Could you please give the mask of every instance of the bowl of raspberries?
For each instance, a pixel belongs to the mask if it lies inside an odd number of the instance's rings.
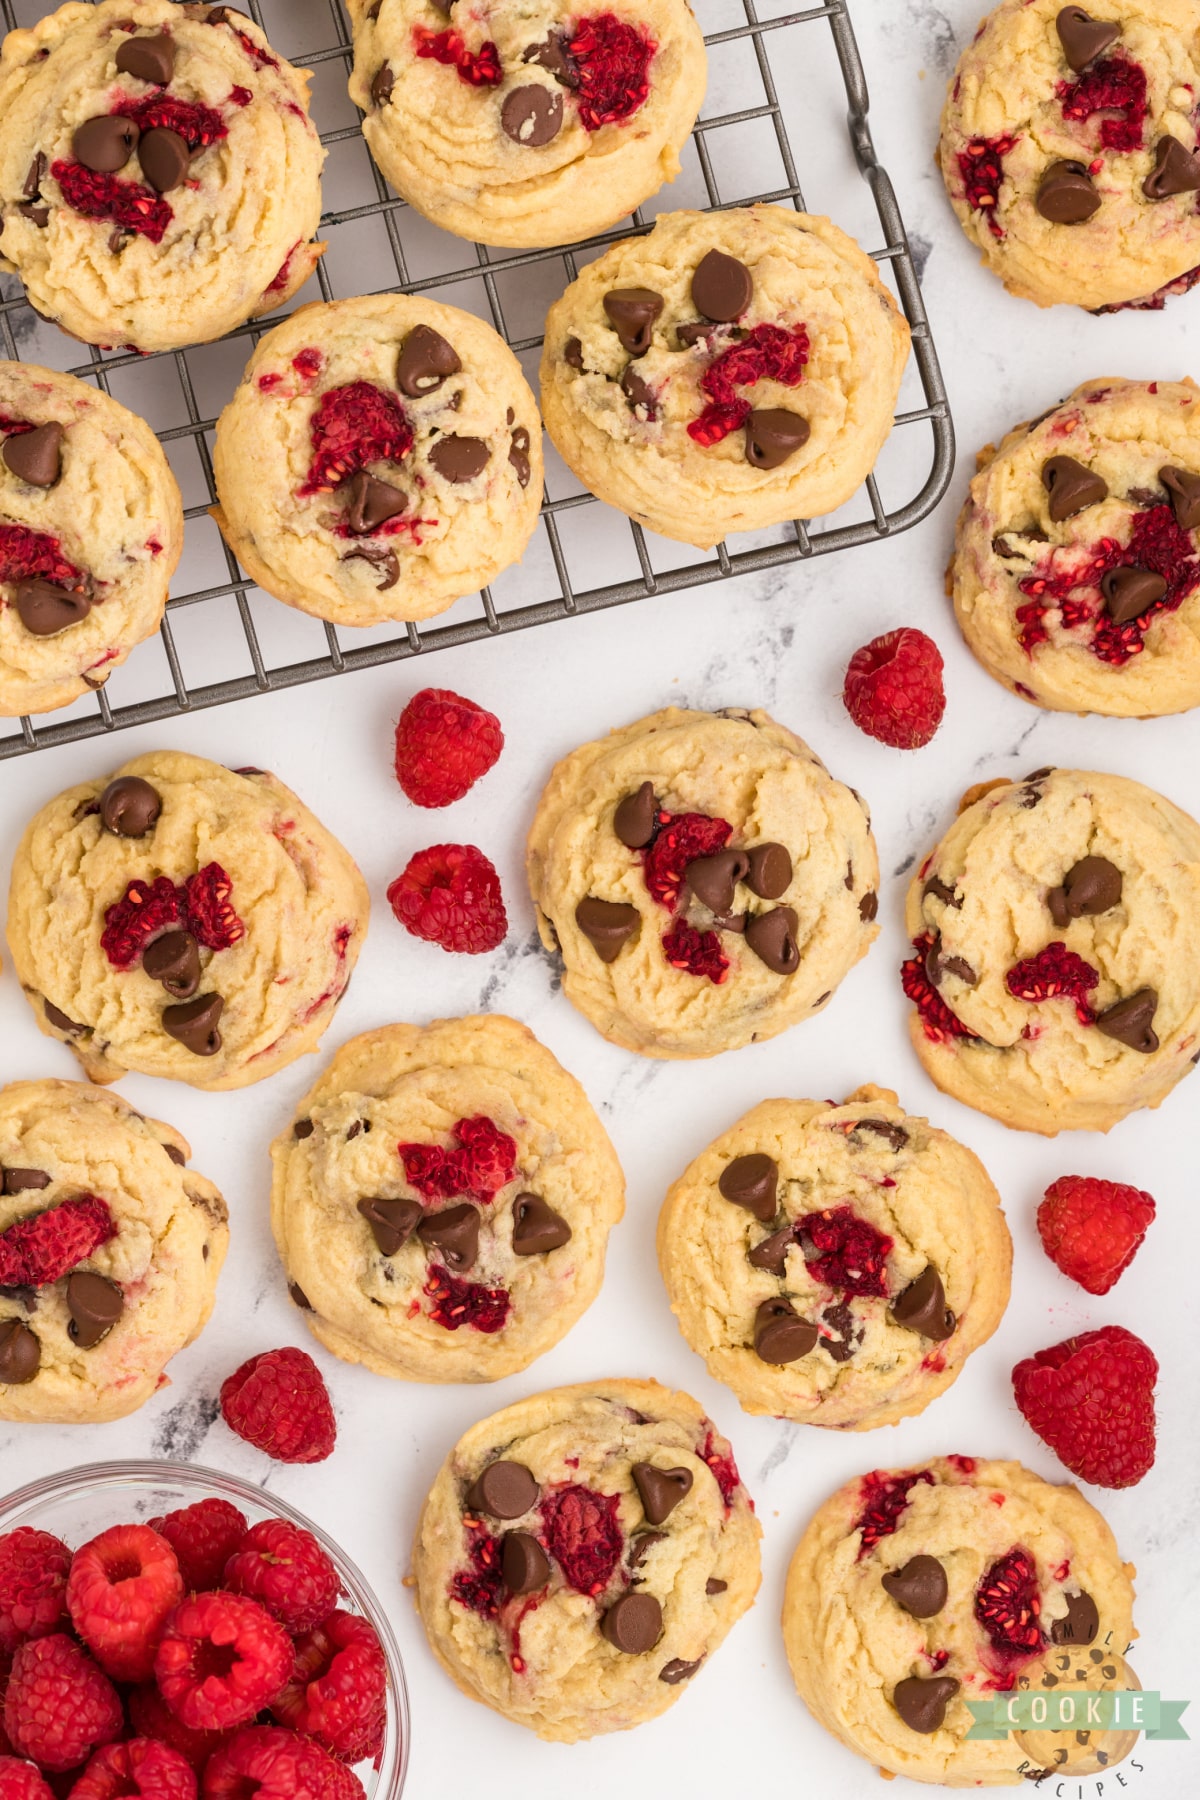
[[[245,1482],[201,1467],[163,1462],[96,1464],[47,1478],[0,1500],[0,1800],[395,1800],[404,1790],[410,1720],[402,1663],[389,1623],[361,1574],[330,1539],[294,1509]]]

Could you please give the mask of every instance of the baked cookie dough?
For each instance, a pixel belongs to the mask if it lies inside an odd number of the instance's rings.
[[[619,242],[585,268],[548,313],[541,367],[542,412],[553,443],[574,474],[597,496],[661,535],[708,549],[730,534],[830,513],[851,497],[871,469],[889,433],[910,339],[909,327],[871,259],[829,220],[758,204],[714,213],[680,212],[660,216],[651,234]]]
[[[706,56],[702,34],[685,0],[608,0],[582,15],[559,0],[492,0],[454,14],[435,0],[348,0],[356,52],[349,94],[364,113],[363,132],[377,164],[397,191],[432,222],[465,238],[501,246],[548,246],[572,242],[613,226],[679,174],[679,155],[705,96]]]
[[[950,1786],[1019,1785],[1043,1765],[1048,1733],[1034,1733],[1028,1748],[1017,1733],[996,1742],[966,1740],[974,1719],[966,1703],[1025,1685],[1052,1687],[1052,1674],[1073,1688],[1138,1685],[1122,1659],[1132,1637],[1133,1567],[1121,1561],[1109,1526],[1073,1486],[1050,1485],[1018,1464],[951,1455],[908,1470],[876,1470],[846,1484],[817,1511],[796,1550],[788,1576],[782,1619],[786,1649],[798,1691],[819,1724],[886,1774]],[[1131,1747],[1110,1742],[1111,1763]],[[1066,1772],[1086,1773],[1073,1758]],[[1066,1652],[1069,1670],[1053,1665]]]
[[[1010,292],[1044,307],[1067,302],[1095,312],[1133,306],[1158,310],[1173,293],[1186,292],[1200,276],[1200,159],[1196,158],[1195,94],[1200,85],[1200,37],[1194,0],[1089,0],[1088,8],[1062,5],[1062,0],[1000,0],[959,60],[942,117],[938,158],[949,195],[963,229]]]
[[[98,6],[71,0],[30,28],[11,31],[0,49],[0,267],[18,272],[36,311],[87,343],[159,352],[209,340],[284,303],[307,281],[324,247],[311,241],[319,225],[322,148],[307,110],[309,75],[276,57],[256,23],[227,6],[176,5],[170,0],[103,0]]]
[[[96,1424],[120,1418],[142,1406],[165,1382],[164,1367],[207,1323],[228,1241],[226,1204],[212,1183],[186,1167],[190,1147],[176,1131],[131,1109],[120,1097],[82,1084],[47,1080],[12,1083],[0,1090],[0,1418],[6,1421]]]
[[[13,861],[7,929],[15,969],[42,1031],[71,1047],[90,1080],[109,1083],[127,1072],[161,1076],[215,1092],[260,1081],[316,1047],[349,980],[365,934],[369,905],[366,884],[346,851],[274,775],[257,769],[235,770],[177,751],[139,755],[110,776],[79,783],[45,805],[26,829]]]
[[[708,1056],[776,1035],[820,1009],[876,936],[878,861],[865,801],[833,778],[805,743],[762,711],[727,709],[719,713],[668,708],[579,748],[558,763],[542,795],[528,840],[527,871],[543,945],[563,957],[563,992],[606,1038],[624,1048],[663,1059]]]
[[[1200,389],[1191,381],[1090,380],[1039,420],[1016,427],[997,448],[986,447],[959,521],[949,582],[959,623],[970,648],[988,671],[1023,698],[1050,709],[1148,718],[1200,705]]]
[[[390,1377],[437,1382],[488,1381],[522,1370],[568,1332],[600,1290],[608,1233],[624,1212],[624,1180],[611,1144],[582,1088],[524,1026],[500,1014],[437,1021],[425,1028],[395,1024],[356,1038],[338,1051],[325,1074],[299,1104],[294,1123],[273,1143],[272,1225],[291,1294],[316,1338],[336,1355]]]
[[[691,1397],[650,1381],[617,1379],[546,1391],[483,1420],[462,1437],[439,1472],[420,1515],[413,1555],[417,1605],[434,1654],[462,1691],[548,1740],[572,1742],[642,1724],[668,1710],[753,1601],[760,1580],[759,1527],[729,1445]]]
[[[889,1090],[866,1085],[843,1103],[777,1099],[761,1102],[697,1157],[669,1192],[658,1225],[658,1259],[673,1310],[689,1346],[705,1359],[710,1375],[730,1387],[746,1411],[842,1429],[866,1430],[919,1412],[956,1379],[967,1357],[995,1331],[1010,1296],[1011,1243],[998,1195],[979,1159],[948,1134],[905,1114]]]
[[[1052,1136],[1064,1129],[1107,1130],[1131,1110],[1157,1106],[1200,1057],[1200,825],[1165,798],[1131,779],[1091,772],[1042,769],[1020,781],[992,781],[967,792],[953,826],[921,865],[907,896],[906,925],[915,952],[902,971],[904,990],[914,1005],[909,1027],[920,1061],[942,1091],[1010,1126]]]
[[[301,308],[262,338],[217,426],[214,467],[220,505],[212,513],[247,574],[278,599],[331,622],[352,626],[428,618],[487,583],[522,556],[536,524],[543,489],[541,433],[536,403],[514,355],[491,328],[472,315],[426,298],[384,293]]]

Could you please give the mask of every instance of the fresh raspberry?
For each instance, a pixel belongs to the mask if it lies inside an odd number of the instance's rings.
[[[475,703],[449,690],[427,688],[414,695],[402,712],[395,731],[395,772],[400,786],[413,804],[428,808],[442,807],[459,799],[496,763],[505,742],[498,718]]]
[[[605,124],[622,122],[632,117],[644,103],[649,93],[648,68],[658,46],[646,34],[609,12],[577,21],[565,48],[578,80],[576,95],[580,120],[586,130],[593,133]]]
[[[927,744],[936,733],[944,713],[943,658],[935,643],[924,633],[913,628],[901,628],[878,637],[854,653],[847,668],[843,692],[844,704],[855,724],[868,735],[895,749],[917,749]]]
[[[81,1547],[73,1558],[67,1589],[68,1606],[75,1629],[108,1675],[119,1681],[137,1682],[149,1679],[167,1616],[183,1597],[184,1587],[175,1554],[169,1543],[147,1525],[129,1524],[112,1527]]]
[[[1126,1185],[1080,1176],[1062,1176],[1047,1189],[1037,1213],[1038,1229],[1045,1252],[1062,1272],[1093,1295],[1105,1295],[1129,1266],[1156,1214],[1155,1202],[1149,1194]]]
[[[933,1484],[933,1476],[927,1471],[896,1474],[885,1471],[872,1471],[863,1477],[860,1491],[861,1509],[852,1529],[861,1531],[858,1561],[880,1541],[894,1532],[910,1502],[910,1490],[919,1483]]]
[[[183,907],[188,929],[200,945],[214,951],[230,948],[245,936],[245,926],[231,904],[232,880],[220,865],[213,861],[185,880],[182,891]]]
[[[96,1196],[87,1194],[20,1219],[0,1236],[0,1286],[45,1287],[62,1278],[118,1233],[108,1203]]]
[[[77,1768],[94,1749],[119,1737],[125,1724],[121,1705],[112,1683],[74,1639],[62,1633],[28,1642],[16,1651],[4,1698],[4,1730],[17,1752],[39,1764],[43,1771],[57,1772]]]
[[[139,878],[129,882],[121,898],[105,911],[105,929],[101,934],[100,943],[110,964],[119,970],[135,967],[151,937],[184,923],[183,894],[167,876],[159,876],[151,883]]]
[[[402,874],[388,887],[387,896],[396,919],[417,937],[436,943],[448,951],[475,954],[493,950],[502,942],[508,927],[498,873],[489,859],[474,845],[439,844],[413,854]]]
[[[503,80],[503,73],[498,48],[494,42],[486,39],[476,53],[468,50],[460,33],[452,30],[434,31],[418,24],[413,30],[414,49],[418,58],[434,60],[443,65],[455,68],[460,80],[477,87],[496,86]]]
[[[663,813],[659,815],[657,832],[650,845],[641,852],[647,889],[658,904],[673,910],[678,906],[687,864],[694,859],[714,854],[724,849],[733,829],[725,820],[697,812],[674,815]]]
[[[84,574],[61,555],[59,538],[20,525],[0,524],[0,582],[13,583],[29,578],[43,578],[60,587],[77,591],[86,585]]]
[[[294,1658],[290,1639],[277,1621],[258,1602],[219,1590],[185,1599],[170,1616],[155,1661],[155,1679],[170,1709],[186,1726],[198,1730],[224,1730],[246,1723],[273,1700],[291,1674]]]
[[[251,1528],[225,1568],[224,1585],[228,1590],[257,1600],[294,1635],[309,1631],[333,1611],[342,1587],[335,1567],[313,1535],[285,1519],[268,1519]]]
[[[1064,630],[1090,629],[1090,650],[1104,663],[1119,667],[1144,650],[1145,634],[1157,618],[1176,611],[1200,586],[1200,558],[1196,555],[1191,534],[1180,527],[1170,506],[1161,503],[1136,514],[1128,544],[1106,537],[1081,555],[1079,546],[1056,547],[1034,571],[1018,583],[1027,600],[1016,612],[1021,646],[1030,653],[1050,637],[1044,618],[1051,610],[1058,610]],[[1100,584],[1106,572],[1122,565],[1158,573],[1166,583],[1165,593],[1136,618],[1118,625],[1109,616],[1101,600]]]
[[[545,1545],[557,1564],[566,1583],[578,1593],[595,1597],[607,1587],[625,1548],[619,1517],[620,1496],[598,1493],[579,1483],[553,1489],[542,1501],[539,1510],[543,1525]]]
[[[765,323],[755,326],[741,341],[733,344],[716,356],[701,378],[700,387],[709,400],[699,417],[687,425],[688,434],[703,447],[711,447],[744,424],[752,409],[750,402],[735,391],[767,379],[792,388],[802,382],[810,345],[808,334],[803,324],[787,329]]]
[[[66,1582],[72,1554],[65,1544],[47,1532],[22,1526],[0,1537],[0,1658],[5,1661],[25,1641],[57,1632],[66,1620]]]
[[[883,1297],[887,1294],[886,1260],[893,1247],[894,1241],[857,1216],[848,1203],[837,1207],[806,1214],[796,1220],[794,1230],[800,1240],[807,1239],[819,1254],[806,1262],[809,1274],[823,1284],[850,1294]]]
[[[1120,1326],[1105,1326],[1042,1351],[1016,1365],[1012,1373],[1016,1404],[1028,1423],[1074,1475],[1096,1485],[1117,1488],[1137,1484],[1153,1465],[1155,1456],[1154,1388],[1158,1370],[1157,1358],[1142,1340]]]
[[[497,1617],[504,1592],[502,1576],[500,1541],[479,1523],[467,1521],[469,1568],[457,1571],[451,1578],[450,1596],[476,1615],[489,1621]]]
[[[996,215],[1000,186],[1003,179],[1003,157],[1013,149],[1017,141],[1016,137],[1006,135],[992,139],[973,138],[957,156],[959,171],[968,205],[974,210],[986,212],[988,227],[993,236],[999,239],[1005,235]]]
[[[54,1793],[33,1763],[4,1755],[0,1755],[0,1800],[55,1800]]]
[[[245,1516],[227,1500],[211,1497],[150,1521],[151,1526],[170,1544],[176,1555],[185,1591],[206,1591],[222,1585],[226,1564],[245,1536],[248,1526]]]
[[[726,1511],[730,1510],[733,1498],[743,1485],[731,1447],[725,1442],[723,1450],[719,1449],[715,1432],[709,1426],[703,1446],[698,1451],[699,1456],[709,1469],[717,1483]],[[749,1506],[754,1510],[752,1499]]]
[[[945,1043],[956,1037],[973,1038],[974,1034],[951,1010],[929,978],[927,967],[928,953],[935,941],[932,934],[925,934],[912,940],[915,956],[901,964],[901,979],[904,992],[917,1009],[925,1035],[932,1042]]]
[[[486,1205],[513,1179],[518,1149],[515,1140],[503,1132],[484,1114],[458,1120],[452,1130],[457,1145],[452,1151],[436,1145],[401,1143],[396,1147],[404,1165],[406,1179],[426,1200],[445,1199],[466,1195]]]
[[[227,1425],[241,1437],[282,1463],[309,1463],[323,1461],[332,1453],[336,1439],[336,1422],[326,1385],[314,1361],[302,1350],[289,1346],[251,1358],[223,1383],[219,1403]]]
[[[990,1566],[977,1586],[974,1604],[974,1617],[985,1632],[992,1647],[1005,1659],[1023,1660],[1037,1654],[1044,1647],[1045,1637],[1039,1622],[1041,1602],[1036,1565],[1030,1553],[1021,1547],[1014,1547]]]
[[[96,1752],[70,1791],[69,1800],[139,1800],[196,1800],[198,1790],[196,1776],[188,1761],[175,1750],[156,1740],[136,1739],[110,1745]]]
[[[1100,142],[1103,147],[1120,152],[1130,152],[1142,148],[1144,123],[1147,115],[1147,78],[1142,66],[1122,56],[1113,56],[1095,62],[1074,82],[1060,81],[1056,88],[1064,120],[1084,122],[1099,112],[1116,112],[1123,116],[1101,120]]]
[[[501,1286],[492,1288],[464,1280],[448,1271],[441,1264],[431,1264],[423,1291],[434,1303],[429,1310],[430,1320],[452,1332],[466,1325],[488,1336],[503,1329],[508,1319],[512,1304],[508,1290]]]
[[[352,1771],[334,1759],[317,1744],[282,1727],[258,1726],[242,1731],[212,1757],[202,1776],[202,1800],[364,1800],[362,1785]]]
[[[374,461],[400,462],[411,450],[414,440],[412,428],[397,396],[363,380],[327,390],[321,397],[310,422],[310,436],[313,454],[306,480],[298,492],[305,497],[334,489]]]
[[[113,223],[156,244],[161,242],[174,216],[171,206],[149,187],[131,181],[119,181],[113,174],[92,172],[79,163],[56,160],[51,167],[51,174],[60,187],[65,203],[84,217]]]
[[[131,1689],[126,1700],[130,1726],[139,1738],[149,1738],[168,1745],[182,1755],[197,1774],[202,1771],[211,1755],[229,1740],[230,1734],[225,1732],[192,1730],[175,1717],[152,1681]]]
[[[183,138],[193,153],[227,137],[227,129],[219,113],[213,109],[198,103],[180,100],[161,90],[138,99],[123,95],[110,110],[114,113],[134,121],[142,134],[154,128],[169,128]]]
[[[1063,997],[1073,1001],[1079,1022],[1086,1025],[1094,1023],[1094,1013],[1086,996],[1098,985],[1099,975],[1094,968],[1060,941],[1053,941],[1032,957],[1022,960],[1006,973],[1006,986],[1015,998],[1032,1003]]]
[[[670,966],[698,977],[706,977],[715,985],[723,985],[731,964],[723,949],[719,935],[713,931],[700,931],[681,918],[675,921],[662,940],[663,953]]]
[[[332,1612],[319,1626],[295,1640],[296,1668],[291,1680],[272,1706],[272,1714],[282,1723],[315,1740],[340,1759],[350,1763],[377,1758],[382,1751],[386,1719],[386,1663],[374,1629],[365,1618],[340,1610]]]

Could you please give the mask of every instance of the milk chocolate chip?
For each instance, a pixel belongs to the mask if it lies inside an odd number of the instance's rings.
[[[751,847],[748,852],[749,869],[745,879],[752,892],[764,899],[773,900],[780,898],[791,884],[793,872],[792,858],[784,845],[773,842],[768,842]]]
[[[176,53],[172,39],[166,35],[158,35],[128,39],[117,50],[115,61],[117,71],[159,86],[168,86],[173,77]]]
[[[70,1322],[68,1328],[69,1337],[82,1349],[90,1349],[106,1337],[124,1313],[123,1291],[114,1283],[91,1271],[76,1270],[67,1277],[66,1296]]]
[[[159,982],[169,994],[178,999],[187,999],[196,993],[201,977],[199,947],[196,939],[184,930],[173,930],[150,942],[142,956],[142,969],[151,979]]]
[[[194,1054],[207,1057],[218,1053],[222,1045],[222,1039],[218,1027],[224,1004],[223,998],[216,994],[205,994],[164,1009],[162,1020],[164,1030]]]
[[[1159,1048],[1159,1040],[1152,1027],[1158,1003],[1158,993],[1154,988],[1146,987],[1100,1013],[1095,1020],[1096,1027],[1103,1034],[1142,1054],[1151,1054]]]
[[[348,502],[346,522],[352,534],[369,535],[389,519],[402,515],[408,504],[407,494],[390,484],[379,480],[365,471],[359,471],[345,486]]]
[[[119,115],[103,115],[86,121],[75,130],[72,142],[74,159],[95,173],[115,173],[126,165],[138,144],[140,135],[138,126],[132,121]]]
[[[1089,506],[1103,501],[1108,495],[1108,486],[1099,475],[1070,456],[1058,455],[1047,460],[1042,467],[1041,479],[1049,497],[1049,515],[1052,522],[1060,523]]]
[[[719,1192],[726,1200],[747,1210],[763,1223],[768,1223],[775,1217],[779,1174],[777,1162],[765,1153],[750,1153],[735,1158],[725,1167],[718,1181]]]
[[[530,1193],[517,1194],[513,1207],[512,1249],[515,1255],[522,1256],[545,1254],[566,1244],[571,1239],[572,1233],[567,1221],[541,1197]]]
[[[398,360],[396,382],[401,392],[416,399],[435,390],[450,376],[460,371],[461,361],[448,341],[430,326],[418,325],[405,337]]]
[[[0,1184],[0,1191],[8,1196],[27,1191],[41,1191],[50,1185],[51,1178],[48,1172],[34,1168],[11,1167],[4,1170]]]
[[[1089,15],[1081,5],[1070,5],[1060,10],[1056,20],[1056,29],[1067,63],[1078,74],[1120,36],[1120,26],[1114,22],[1097,20]]]
[[[1121,901],[1124,880],[1120,871],[1108,858],[1090,854],[1082,859],[1066,872],[1061,886],[1050,890],[1047,895],[1047,904],[1056,925],[1064,930],[1072,919],[1103,914]]]
[[[769,472],[779,467],[808,442],[811,427],[805,418],[792,410],[783,408],[752,409],[745,422],[745,458],[753,467]]]
[[[633,793],[624,797],[616,807],[613,819],[613,829],[619,840],[629,848],[644,848],[653,838],[656,823],[657,803],[652,782],[647,780]]]
[[[509,1532],[503,1535],[501,1547],[501,1572],[505,1587],[512,1593],[519,1595],[537,1591],[546,1585],[550,1575],[550,1563],[539,1541],[532,1534],[521,1532]]]
[[[578,927],[592,944],[602,961],[612,964],[628,940],[638,928],[640,916],[636,907],[630,903],[610,902],[594,896],[586,896],[577,906],[575,916]]]
[[[640,357],[649,350],[652,340],[653,325],[663,311],[664,303],[662,295],[641,286],[625,289],[612,289],[603,296],[603,307],[623,347],[631,356]]]
[[[1102,577],[1100,587],[1105,603],[1105,609],[1114,624],[1121,625],[1136,619],[1164,596],[1167,590],[1167,583],[1164,577],[1152,571],[1126,566],[1108,570]]]
[[[624,1595],[605,1613],[601,1628],[603,1635],[618,1650],[628,1654],[641,1654],[653,1648],[661,1636],[663,1627],[662,1610],[659,1602],[651,1595],[640,1592],[632,1592]]]
[[[785,1273],[787,1252],[797,1241],[790,1225],[764,1239],[747,1253],[747,1259],[751,1265],[779,1276]]]
[[[1159,139],[1155,147],[1155,166],[1143,183],[1143,193],[1153,201],[1200,190],[1200,159],[1175,138],[1168,135]]]
[[[466,1505],[471,1511],[506,1520],[520,1517],[530,1511],[539,1496],[539,1487],[529,1467],[517,1462],[498,1460],[485,1467],[466,1495]]]
[[[1085,165],[1072,160],[1059,160],[1050,165],[1042,179],[1036,195],[1036,209],[1049,222],[1068,225],[1079,224],[1092,217],[1100,208],[1101,198]]]
[[[673,1659],[664,1666],[659,1675],[659,1680],[669,1685],[677,1685],[689,1679],[702,1665],[704,1657],[689,1662],[682,1659]]]
[[[685,866],[684,880],[697,900],[717,914],[727,913],[732,909],[736,884],[746,878],[750,868],[750,859],[744,852],[727,850],[694,859]]]
[[[477,1259],[480,1228],[480,1214],[474,1205],[465,1202],[423,1215],[417,1229],[419,1237],[439,1251],[448,1269],[455,1273],[471,1269]]]
[[[913,1731],[923,1734],[931,1734],[942,1727],[949,1702],[961,1686],[957,1679],[944,1676],[935,1676],[930,1678],[911,1677],[899,1683],[893,1691],[893,1705],[904,1723]]]
[[[191,154],[187,141],[177,132],[167,127],[155,127],[142,135],[137,147],[143,173],[149,186],[160,194],[169,192],[182,185],[188,174],[191,162]]]
[[[790,1301],[781,1296],[761,1302],[756,1312],[754,1328],[754,1347],[759,1358],[768,1364],[782,1366],[803,1358],[816,1346],[819,1334],[816,1324],[797,1315]]]
[[[527,83],[510,90],[501,106],[501,126],[507,136],[519,145],[536,148],[543,147],[553,141],[560,131],[563,117],[563,100],[560,94],[539,83]]]
[[[156,824],[162,809],[161,795],[150,783],[137,776],[122,776],[109,783],[100,796],[100,816],[105,829],[124,838],[138,839],[147,835]]]
[[[508,461],[516,472],[519,485],[523,488],[527,487],[531,477],[530,444],[530,435],[528,429],[519,425],[511,431]]]
[[[933,1265],[927,1265],[923,1272],[892,1302],[891,1315],[896,1323],[934,1341],[943,1341],[952,1336],[956,1325],[955,1315],[947,1306],[941,1277]]]
[[[1064,1617],[1054,1620],[1050,1628],[1051,1640],[1056,1644],[1082,1647],[1092,1643],[1099,1632],[1099,1615],[1097,1605],[1089,1593],[1082,1592],[1065,1594],[1068,1610]]]
[[[442,477],[453,484],[463,484],[472,481],[483,471],[490,457],[488,445],[480,438],[448,434],[436,440],[429,452],[429,459]]]
[[[694,272],[691,285],[691,300],[696,309],[708,319],[720,322],[732,322],[748,307],[753,294],[753,280],[749,269],[739,261],[714,248],[706,254]]]
[[[745,936],[747,945],[772,972],[781,975],[789,975],[798,968],[800,958],[795,936],[798,921],[795,911],[790,907],[778,907],[769,912],[752,916],[747,921]]]
[[[65,430],[60,423],[52,421],[36,427],[32,431],[7,438],[3,447],[3,460],[11,473],[31,486],[47,489],[57,484],[61,471],[61,445]]]
[[[382,545],[362,543],[345,553],[341,561],[363,560],[380,571],[383,577],[377,584],[378,592],[386,591],[395,586],[399,579],[399,562],[395,551]]]
[[[646,1519],[653,1527],[662,1524],[690,1490],[693,1484],[693,1477],[690,1471],[682,1467],[663,1469],[644,1461],[632,1465],[632,1476],[643,1506]]]
[[[937,1559],[929,1555],[921,1554],[912,1558],[900,1569],[881,1578],[881,1584],[887,1593],[910,1615],[917,1618],[926,1618],[938,1614],[946,1604],[948,1584],[944,1567]]]
[[[377,1246],[383,1256],[395,1255],[413,1235],[421,1221],[424,1209],[420,1202],[411,1198],[365,1197],[358,1202],[357,1209],[370,1226]]]
[[[389,63],[385,61],[376,72],[370,84],[370,97],[373,107],[377,109],[387,104],[392,96],[394,85],[394,73]]]
[[[91,610],[91,602],[85,594],[61,588],[41,578],[29,578],[18,582],[12,601],[24,626],[32,635],[41,636],[55,635],[84,619]]]
[[[1189,530],[1200,528],[1200,475],[1169,464],[1158,471],[1159,478],[1167,490],[1180,529]]]
[[[40,1365],[40,1343],[33,1331],[19,1320],[12,1318],[0,1322],[0,1385],[24,1385],[36,1378]]]

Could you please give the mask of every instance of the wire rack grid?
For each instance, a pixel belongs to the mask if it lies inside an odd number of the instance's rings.
[[[760,18],[772,0],[726,0],[732,23],[707,33],[712,105],[714,57],[738,53],[742,58],[723,87],[737,103],[701,115],[689,150],[695,202],[714,209],[763,201],[807,210],[771,60],[786,35],[826,26],[845,86],[851,147],[886,241],[871,254],[890,274],[912,328],[913,356],[923,403],[896,414],[897,427],[928,427],[929,469],[917,493],[888,511],[873,474],[865,482],[866,516],[851,522],[795,523],[701,557],[652,536],[583,492],[548,450],[547,490],[538,530],[545,596],[529,601],[529,581],[505,582],[457,605],[440,624],[355,634],[324,625],[323,655],[273,654],[264,644],[264,607],[275,607],[247,580],[223,542],[216,541],[198,584],[186,551],[158,638],[166,666],[149,692],[118,705],[103,686],[58,717],[26,718],[0,739],[0,760],[198,709],[816,556],[900,533],[929,514],[946,491],[954,463],[953,426],[910,246],[891,180],[877,158],[868,121],[869,93],[845,0]],[[345,99],[342,123],[320,133],[330,153],[325,189],[339,148],[357,156],[368,197],[325,213],[320,228],[331,247],[314,278],[323,299],[334,299],[339,234],[345,237],[343,293],[382,289],[431,293],[487,316],[532,372],[540,345],[539,325],[548,300],[609,242],[652,228],[651,212],[694,203],[671,188],[617,229],[568,248],[502,253],[437,235],[451,257],[413,254],[411,240],[425,223],[394,195],[367,157],[353,110]],[[173,364],[185,418],[158,431],[172,463],[191,444],[196,502],[184,505],[189,534],[215,530],[205,515],[214,498],[210,440],[218,407],[207,405],[213,385],[194,369],[195,349],[142,359],[136,353],[91,351],[87,361],[72,362],[60,334],[34,319],[18,283],[6,277],[0,302],[0,343],[13,360],[46,361],[44,337],[56,340],[60,365],[109,392],[141,364]],[[302,10],[309,38],[329,39],[295,52],[280,37],[270,0],[241,0],[279,49],[324,84],[343,83],[353,57],[343,0],[290,0],[292,25]],[[235,606],[250,668],[220,680],[197,681],[198,639],[192,632],[190,653],[181,648],[181,628],[196,607]],[[577,574],[581,560],[594,575],[594,556],[573,556],[568,538],[583,515],[629,528],[633,545],[628,578],[591,586]],[[725,158],[732,128],[759,132],[749,178],[729,177]],[[515,276],[532,280],[542,296],[536,318],[517,319],[510,284]],[[5,28],[30,23],[45,7],[36,0],[0,0]],[[229,333],[239,365],[278,314]],[[763,192],[757,179],[767,161],[782,178]],[[385,250],[387,269],[363,256],[369,226],[373,254]],[[904,461],[906,479],[923,464],[915,450]],[[146,655],[143,644],[117,676]]]

